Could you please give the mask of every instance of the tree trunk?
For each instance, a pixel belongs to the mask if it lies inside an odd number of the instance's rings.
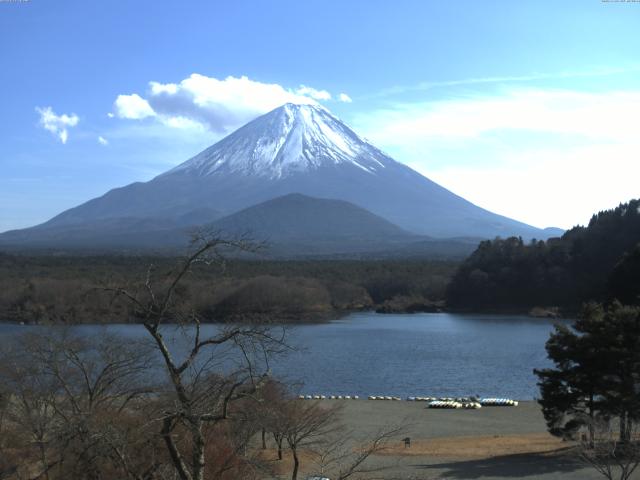
[[[192,480],[191,476],[183,459],[171,435],[172,431],[172,421],[168,418],[164,419],[161,435],[169,452],[172,463],[178,474],[180,480]]]
[[[292,474],[292,480],[297,480],[297,478],[299,467],[299,459],[297,455],[297,451],[295,447],[291,449],[293,454],[294,464]]]
[[[278,460],[282,460],[283,459],[282,446],[283,438],[280,436],[274,433],[273,435],[277,445],[278,455]]]
[[[49,480],[50,476],[49,475],[49,468],[46,449],[43,437],[38,437],[37,442],[40,454],[40,460],[42,464],[43,474],[40,475],[46,480]]]
[[[192,476],[193,480],[204,480],[205,464],[205,440],[203,435],[201,422],[195,421],[191,428],[192,432],[193,450],[192,458],[193,466],[193,474]]]
[[[266,440],[266,432],[265,428],[262,428],[261,432],[262,444],[262,449],[265,450],[267,449]]]
[[[619,438],[621,443],[627,443],[629,434],[627,428],[627,412],[623,411],[620,416],[619,421],[619,430],[620,428]]]
[[[589,437],[589,446],[594,449],[595,443],[595,416],[594,399],[594,395],[595,394],[591,393],[589,399],[589,415],[590,419],[588,427]]]

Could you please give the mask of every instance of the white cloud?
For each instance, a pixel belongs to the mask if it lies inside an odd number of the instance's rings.
[[[181,116],[166,116],[162,118],[162,123],[167,126],[176,129],[187,129],[205,131],[206,127],[200,123],[187,117]]]
[[[561,90],[521,90],[494,97],[475,97],[401,106],[368,114],[362,119],[370,137],[389,143],[405,144],[409,142],[414,145],[427,142],[434,138],[447,138],[452,139],[475,138],[494,131],[518,130],[570,135],[581,135],[593,138],[616,140],[637,138],[637,120],[640,109],[640,92],[585,93]]]
[[[193,74],[178,83],[162,83],[154,81],[149,83],[149,90],[144,98],[137,94],[118,96],[114,106],[120,118],[137,119],[152,117],[168,127],[179,128],[205,129],[218,134],[226,133],[267,112],[285,103],[312,104],[333,98],[329,92],[302,85],[296,89],[288,89],[278,84],[265,83],[252,80],[245,76],[239,77],[230,76],[223,79],[219,79],[198,74]]]
[[[326,101],[327,100],[331,100],[332,96],[328,91],[324,90],[318,90],[314,88],[305,86],[306,85],[302,85],[294,92],[299,95],[307,96],[316,100]]]
[[[155,116],[155,113],[147,101],[135,93],[130,95],[119,95],[114,104],[116,111],[116,115],[121,118],[140,120],[147,117]]]
[[[499,95],[466,97],[418,104],[407,104],[367,113],[353,122],[356,129],[395,157],[462,196],[485,208],[539,226],[555,225],[565,227],[586,222],[593,213],[640,195],[637,180],[640,176],[640,138],[636,130],[640,109],[640,91],[616,91],[593,93],[563,90],[510,90]]]
[[[340,93],[338,98],[339,98],[340,101],[346,103],[352,103],[353,100],[345,93]]]
[[[101,136],[98,136],[98,142],[100,145],[107,146],[109,144],[108,140]]]
[[[637,180],[640,176],[640,167],[637,160],[638,146],[602,144],[566,149],[546,149],[518,152],[514,152],[509,164],[487,168],[479,166],[453,167],[429,172],[417,165],[413,165],[435,181],[467,199],[490,210],[540,227],[553,226],[569,228],[578,224],[586,224],[595,212],[615,207],[620,203],[640,196]]]
[[[521,83],[542,80],[605,77],[640,72],[640,65],[635,64],[620,68],[604,67],[578,71],[564,71],[549,73],[534,73],[523,75],[495,76],[478,77],[436,81],[427,81],[412,85],[399,85],[384,89],[372,95],[367,96],[370,98],[385,97],[415,91],[424,91],[436,88],[474,85],[485,84],[498,84]]]
[[[164,93],[173,95],[178,92],[178,84],[162,84],[158,82],[152,81],[148,84],[150,84],[151,90],[151,95],[159,95]]]
[[[66,115],[68,114],[57,115],[50,106],[45,108],[36,107],[36,111],[40,114],[40,125],[45,129],[56,135],[63,144],[66,144],[68,137],[68,129],[77,125],[79,121],[78,115],[73,114]]]

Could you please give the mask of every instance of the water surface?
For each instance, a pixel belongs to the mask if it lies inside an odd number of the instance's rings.
[[[532,369],[548,366],[544,345],[553,327],[553,321],[519,316],[465,314],[426,314],[384,315],[367,312],[354,314],[333,322],[289,327],[289,340],[298,350],[274,361],[272,366],[274,374],[302,383],[301,393],[335,395],[459,396],[470,395],[510,397],[520,399],[532,399],[539,395]],[[144,338],[146,334],[140,325],[110,325],[105,329],[132,339]],[[51,329],[56,327],[27,327],[0,323],[0,342],[7,343],[19,332],[32,329]],[[72,329],[87,335],[103,334],[105,326],[81,325]],[[218,326],[208,325],[205,329],[215,331]]]

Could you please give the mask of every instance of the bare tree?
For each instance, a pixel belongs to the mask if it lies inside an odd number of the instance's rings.
[[[599,419],[589,426],[589,430],[592,436],[583,439],[578,447],[579,456],[585,462],[609,480],[628,480],[640,464],[640,433],[636,425],[630,425],[627,432],[628,440],[622,440],[612,427],[611,422],[605,419]]]
[[[39,467],[36,476],[49,480],[49,471],[58,461],[51,458],[49,444],[53,439],[55,427],[55,419],[53,415],[53,401],[55,388],[43,376],[39,375],[40,368],[26,356],[17,352],[4,352],[0,361],[0,378],[5,390],[5,400],[2,406],[2,422],[4,427],[3,438],[12,436],[13,449],[19,446],[23,454],[33,457],[33,461],[38,463]],[[18,472],[18,464],[12,467]]]
[[[110,475],[133,480],[153,479],[156,463],[148,463],[150,456],[139,456],[141,450],[149,451],[153,438],[144,435],[145,419],[135,411],[141,406],[140,399],[149,393],[143,378],[147,372],[147,355],[143,349],[128,346],[118,338],[108,335],[103,335],[90,339],[63,332],[46,336],[31,334],[23,336],[12,350],[3,353],[0,370],[0,379],[9,393],[5,414],[23,457],[16,473],[20,478],[49,479],[54,472],[56,476],[93,479],[106,478]]]
[[[292,480],[297,480],[300,464],[300,450],[305,449],[312,449],[322,442],[329,436],[337,432],[341,429],[339,422],[339,414],[342,405],[336,404],[327,408],[323,407],[317,402],[306,402],[291,398],[284,407],[282,418],[284,422],[283,434],[293,458]]]
[[[132,290],[125,287],[108,288],[118,297],[127,299],[161,356],[163,365],[169,380],[169,388],[165,393],[165,408],[159,419],[161,424],[160,433],[180,480],[203,480],[207,471],[207,429],[231,418],[235,412],[232,405],[257,393],[267,379],[269,357],[285,350],[283,331],[276,335],[268,327],[255,325],[231,326],[216,329],[211,333],[205,335],[198,314],[190,308],[180,287],[182,281],[196,265],[223,264],[225,254],[230,250],[253,251],[255,246],[245,240],[226,240],[215,234],[194,237],[193,251],[174,271],[162,278],[156,278],[154,269],[150,267],[142,289]],[[184,356],[175,355],[170,343],[164,336],[167,324],[177,324],[189,345]]]
[[[148,351],[140,345],[129,345],[118,337],[104,334],[93,338],[64,335],[60,338],[34,338],[28,348],[38,364],[42,366],[42,373],[54,385],[52,406],[59,421],[57,442],[64,447],[65,462],[75,476],[98,479],[104,477],[105,464],[115,464],[121,475],[134,480],[139,480],[142,474],[134,466],[139,460],[136,455],[130,455],[131,437],[127,424],[133,422],[133,428],[142,428],[134,413],[141,408],[145,396],[151,394],[154,388],[146,383],[151,359]]]
[[[350,478],[362,478],[371,479],[374,473],[379,473],[389,468],[389,465],[379,463],[371,464],[371,457],[384,450],[390,441],[397,440],[405,429],[405,426],[388,426],[380,429],[374,435],[363,438],[357,438],[350,434],[330,437],[320,444],[320,448],[314,449],[314,461],[320,474],[328,473],[337,480],[346,480]]]
[[[0,382],[0,480],[3,480],[14,474],[18,467],[18,464],[10,451],[10,446],[14,446],[16,442],[12,436],[13,432],[9,424],[9,412],[11,397],[11,392],[5,382]],[[0,357],[0,367],[2,364],[2,360]]]
[[[289,401],[287,388],[283,383],[279,382],[274,379],[270,379],[264,386],[261,391],[256,403],[256,411],[260,427],[261,441],[261,446],[264,451],[267,447],[267,435],[270,434],[275,442],[277,450],[278,460],[283,460],[283,444],[287,426],[286,407],[288,401]]]

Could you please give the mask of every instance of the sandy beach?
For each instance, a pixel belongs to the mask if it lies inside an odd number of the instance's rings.
[[[405,425],[406,429],[385,451],[375,456],[371,463],[389,466],[386,470],[366,478],[375,479],[405,479],[422,480],[443,478],[500,480],[517,479],[596,479],[600,477],[595,470],[585,467],[571,450],[571,445],[548,434],[539,406],[533,401],[522,402],[516,407],[486,407],[476,410],[451,410],[429,409],[424,402],[362,400],[323,400],[322,404],[331,405],[337,402],[343,403],[342,421],[355,438],[363,438],[391,425]],[[402,441],[404,437],[411,437],[411,446],[407,449]],[[313,474],[312,466],[307,465],[302,467],[305,474]]]

